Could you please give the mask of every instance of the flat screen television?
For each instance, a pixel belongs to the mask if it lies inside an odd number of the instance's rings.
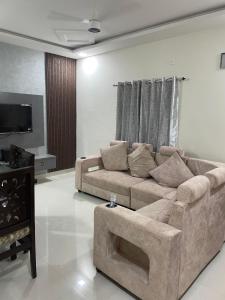
[[[32,132],[32,106],[28,104],[0,104],[0,134],[21,133]]]

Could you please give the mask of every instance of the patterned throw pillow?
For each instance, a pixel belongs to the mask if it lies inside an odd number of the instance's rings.
[[[145,178],[150,177],[150,176],[149,172],[155,168],[157,167],[153,157],[152,156],[148,146],[145,144],[138,146],[132,153],[128,155],[128,163],[130,170],[132,176],[137,177]]]
[[[101,154],[104,167],[106,170],[117,171],[123,171],[128,170],[127,153],[128,149],[127,144],[123,143],[117,145],[102,149],[100,149],[100,152]]]
[[[181,184],[194,176],[192,172],[190,170],[186,165],[178,153],[179,152],[175,152],[174,154],[163,163],[159,166],[150,172],[150,174],[159,184],[174,188],[178,187]]]

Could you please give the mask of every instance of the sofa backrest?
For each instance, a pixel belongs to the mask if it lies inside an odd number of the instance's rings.
[[[208,225],[209,211],[208,203],[210,195],[210,182],[206,176],[195,176],[190,179],[179,186],[177,190],[177,200],[174,204],[174,207],[170,217],[168,224],[178,229],[182,230],[181,259],[179,293],[181,295],[188,288],[199,273],[208,262],[207,250],[208,236]]]
[[[110,146],[118,145],[119,144],[123,143],[127,144],[128,148],[128,153],[130,153],[136,149],[137,149],[137,147],[144,144],[145,143],[134,143],[130,146],[132,147],[129,147],[129,143],[126,141],[114,140],[110,142]],[[146,144],[149,149],[150,152],[153,152],[153,145],[151,144]]]
[[[157,164],[157,165],[161,165],[164,162],[171,156],[172,156],[174,152],[178,152],[183,158],[184,156],[184,151],[176,147],[168,146],[161,146],[159,152],[153,152],[153,145],[151,144],[146,144],[149,148],[150,152],[152,152],[153,156],[154,157]],[[116,140],[114,140],[110,142],[110,146],[118,145],[118,144],[122,143],[126,143],[128,147],[128,153],[130,153],[135,150],[138,146],[142,145],[144,143],[133,143],[130,149],[129,147],[129,143],[126,141]]]
[[[139,146],[145,144],[143,143],[133,143],[132,146],[132,150],[134,150],[138,148]],[[153,152],[153,145],[151,144],[146,144],[149,149],[150,152]]]
[[[185,157],[186,159],[186,163],[187,165],[194,175],[203,175],[207,172],[212,170],[213,169],[217,167],[216,163],[215,163],[211,161],[203,160],[195,158],[189,157]]]
[[[174,154],[174,152],[178,152],[182,157],[184,155],[184,151],[178,148],[169,146],[161,146],[159,150],[160,151],[155,154],[155,158],[157,165],[160,165],[165,162],[168,158]]]
[[[119,144],[124,144],[122,143],[127,144],[128,147],[129,143],[126,141],[116,140],[114,140],[110,142],[110,146],[118,145]]]

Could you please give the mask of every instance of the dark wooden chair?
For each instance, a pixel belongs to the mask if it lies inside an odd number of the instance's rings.
[[[9,257],[13,260],[17,258],[17,253],[21,251],[25,253],[29,251],[30,253],[31,274],[34,279],[37,275],[36,270],[35,230],[34,198],[34,167],[32,166],[16,169],[10,169],[7,171],[3,171],[0,169],[0,261]],[[1,248],[5,249],[1,251]]]

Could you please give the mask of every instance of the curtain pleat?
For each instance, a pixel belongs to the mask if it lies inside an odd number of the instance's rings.
[[[165,145],[169,145],[170,122],[171,108],[171,104],[173,92],[173,81],[171,80],[165,80],[163,79],[161,83],[162,87],[161,88],[160,107],[159,114],[159,119],[158,138],[156,148],[156,150],[159,150],[160,146]]]
[[[143,80],[142,83],[141,97],[140,106],[140,119],[139,138],[139,142],[143,143],[145,142],[146,144],[148,137],[148,132],[149,116],[150,100],[149,102],[151,95],[151,85],[149,84],[149,80]]]
[[[141,92],[142,82],[140,81],[133,81],[133,83],[131,95],[130,112],[129,127],[128,141],[131,145],[134,142],[139,140],[139,134],[140,114],[140,110]]]
[[[176,146],[178,143],[178,139],[179,121],[179,83],[177,78],[175,77],[174,76],[173,83],[173,91],[171,107],[170,124],[169,141],[169,145],[172,146]]]
[[[116,140],[121,140],[122,126],[123,107],[124,89],[124,83],[119,82],[118,84],[117,93],[117,104],[116,121]]]
[[[122,117],[121,136],[121,140],[123,140],[128,141],[129,137],[129,126],[130,112],[131,94],[132,88],[132,84],[128,82],[125,82],[124,87],[123,100],[122,98],[123,103],[122,113]]]
[[[146,140],[147,142],[148,143],[153,145],[154,150],[157,150],[158,135],[159,127],[160,106],[161,101],[162,87],[162,81],[153,80],[150,82],[151,94],[151,98],[149,99],[150,103],[150,107],[148,117],[149,117],[148,128],[148,135]]]

